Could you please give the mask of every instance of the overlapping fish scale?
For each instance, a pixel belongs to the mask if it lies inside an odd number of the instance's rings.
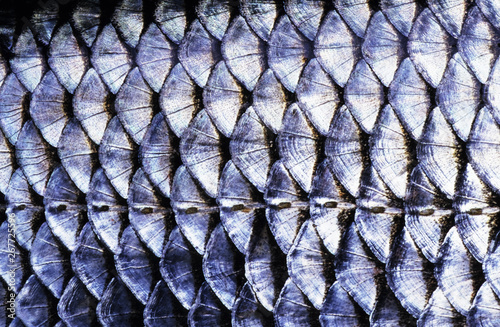
[[[258,191],[249,181],[233,162],[229,161],[226,165],[221,176],[219,183],[219,192],[217,196],[217,203],[219,207],[221,222],[232,242],[241,253],[245,254],[249,244],[251,235],[251,231],[254,221],[265,215],[264,210],[264,204]]]
[[[416,165],[411,174],[405,200],[405,224],[415,242],[424,255],[430,262],[435,263],[437,259],[438,253],[446,234],[453,224],[453,213],[450,202],[445,197],[430,180],[420,165]]]
[[[56,31],[51,41],[49,49],[49,57],[48,64],[54,72],[63,86],[72,94],[73,94],[75,90],[89,66],[89,60],[86,47],[80,46],[69,23],[66,23]]]
[[[71,255],[71,260],[72,268],[75,274],[93,296],[99,301],[112,277],[112,275],[108,269],[110,261],[109,255],[106,252],[104,246],[99,240],[90,223],[87,223],[82,229],[78,237],[76,245]]]
[[[450,60],[446,70],[440,83],[437,88],[436,98],[444,116],[451,125],[456,133],[463,141],[467,141],[475,116],[481,105],[481,85],[465,62],[461,54],[457,52]],[[494,88],[489,90],[488,94],[493,93]]]
[[[228,309],[231,310],[236,300],[237,295],[244,283],[244,260],[242,254],[238,252],[236,248],[227,234],[221,223],[215,227],[207,244],[207,248],[203,258],[203,273],[205,280],[209,285],[223,305]]]
[[[0,234],[3,238],[0,244],[0,250],[3,255],[1,259],[2,266],[0,272],[0,278],[12,288],[9,290],[17,295],[22,291],[22,288],[29,276],[31,270],[27,261],[29,258],[29,253],[25,252],[15,240],[12,240],[13,236],[9,232],[9,224],[12,226],[12,219],[10,223],[9,220],[5,220],[0,226]]]
[[[466,317],[462,316],[451,304],[442,291],[438,286],[434,291],[430,299],[429,299],[425,308],[420,315],[417,322],[417,326],[434,326],[437,324],[446,326],[465,325],[466,321]],[[471,309],[471,313],[468,317],[474,316],[473,309]]]
[[[91,179],[93,174],[97,168],[98,164],[98,151],[97,147],[90,139],[80,124],[75,118],[71,118],[63,131],[58,144],[58,155],[61,162],[71,179],[80,190],[84,193],[88,192]]]
[[[111,21],[126,43],[134,49],[137,45],[144,26],[143,0],[120,0],[115,6]]]
[[[39,228],[34,239],[30,253],[30,264],[39,281],[46,287],[55,298],[60,299],[71,277],[72,273],[70,266],[70,259],[63,245],[55,237],[47,223],[43,223]]]
[[[44,199],[45,217],[48,224],[54,234],[68,250],[73,251],[76,245],[78,236],[86,221],[86,204],[84,200],[84,195],[75,185],[68,174],[62,166],[58,166],[52,173],[47,185],[47,190]]]
[[[75,4],[60,3],[59,9],[43,7],[30,17],[33,23],[9,44],[9,21],[0,22],[0,39],[6,60],[0,70],[0,126],[5,136],[0,167],[5,180],[6,216],[14,214],[19,225],[17,252],[35,263],[18,269],[19,317],[10,324],[31,326],[49,318],[50,325],[155,326],[264,326],[273,322],[278,326],[410,325],[477,325],[492,322],[499,313],[500,277],[496,255],[499,181],[496,175],[500,116],[495,97],[498,26],[495,5],[485,0],[467,8],[468,1],[428,1],[428,9],[413,1],[384,0],[378,5],[362,0],[264,2],[260,0],[188,2],[167,0],[157,2],[122,0],[107,7],[98,0],[75,0]],[[50,245],[49,255],[42,257],[40,249]],[[43,104],[49,104],[49,115],[45,116]],[[51,278],[62,276],[54,285]]]
[[[43,214],[44,209],[39,197],[37,197],[35,192],[22,171],[19,167],[13,173],[7,186],[5,194],[6,209],[5,212],[8,215],[15,215],[16,219],[16,224],[15,237],[18,244],[24,249],[28,251],[30,250],[36,232],[44,219]]]
[[[93,66],[109,89],[111,93],[116,94],[124,82],[126,77],[132,66],[132,61],[130,57],[130,54],[124,44],[119,38],[115,28],[111,24],[107,24],[102,30],[96,39],[92,46],[90,59]]]
[[[325,142],[324,149],[330,168],[335,176],[346,190],[354,197],[357,198],[359,194],[360,182],[362,171],[366,164],[366,154],[364,150],[367,146],[366,135],[356,121],[346,106],[344,105],[336,111],[332,120],[327,138]]]
[[[42,7],[35,10],[30,18],[31,27],[38,41],[45,45],[49,44],[51,40],[53,35],[54,29],[59,19],[59,14],[60,8],[59,4],[55,2],[51,2]]]
[[[287,15],[283,15],[278,19],[270,36],[268,43],[268,51],[267,55],[269,67],[273,70],[276,76],[289,92],[295,92],[298,81],[307,62],[312,56],[312,44],[292,23]]]
[[[480,264],[476,261],[466,248],[463,243],[457,231],[456,227],[452,227],[447,234],[444,240],[438,256],[434,271],[437,282],[444,294],[456,310],[465,316],[467,316],[484,277],[483,271]]]
[[[473,6],[468,12],[462,31],[458,40],[458,51],[463,55],[464,59],[480,82],[484,84],[488,78],[494,63],[499,54],[498,47],[494,46],[498,43],[500,35],[498,30],[489,23],[477,6]]]
[[[130,224],[123,232],[120,237],[119,244],[120,249],[119,253],[114,255],[114,261],[117,273],[120,279],[137,300],[145,305],[155,286],[156,258],[150,253],[145,244],[141,242],[134,229]]]
[[[461,162],[461,155],[462,149],[451,127],[446,121],[440,107],[435,107],[429,114],[417,146],[417,159],[422,169],[437,188],[449,198],[452,199],[455,193],[455,186]]]
[[[198,86],[203,87],[206,85],[211,71],[217,62],[221,59],[220,46],[220,41],[211,35],[208,32],[198,19],[191,23],[189,30],[179,46],[178,55],[178,59],[184,67],[191,78],[195,81]]]
[[[422,76],[432,87],[436,87],[439,83],[450,58],[455,49],[456,41],[445,29],[438,21],[430,9],[426,8],[420,14],[414,24],[408,38],[408,49],[409,55],[418,71],[422,74]]]
[[[2,101],[0,107],[0,125],[6,138],[8,139],[11,144],[15,146],[23,125],[27,121],[26,116],[28,109],[26,106],[26,99],[29,95],[28,91],[21,83],[14,73],[10,73],[5,79],[0,89],[0,94],[2,97]]]
[[[174,227],[165,243],[162,256],[159,267],[162,278],[167,284],[172,293],[183,307],[188,310],[192,307],[195,301],[196,295],[203,281],[202,264],[202,258],[189,243],[178,227]]]
[[[370,5],[369,1],[365,0],[335,0],[334,3],[336,8],[342,17],[352,30],[358,37],[364,38],[367,27],[371,18],[373,14],[373,10]]]
[[[370,65],[382,83],[388,88],[394,77],[394,74],[402,61],[406,55],[406,37],[398,31],[396,27],[391,24],[390,19],[387,18],[388,13],[384,13],[379,11],[374,14],[367,29],[362,48],[363,55],[365,59]],[[411,6],[412,3],[407,4]]]
[[[394,293],[386,289],[381,293],[385,295],[379,297],[376,304],[374,310],[370,316],[370,326],[382,326],[386,325],[405,326],[415,326],[416,319],[408,314],[402,306],[394,295]]]
[[[327,4],[326,1],[315,1],[289,0],[284,2],[284,8],[285,12],[290,18],[296,27],[310,40],[314,40]]]
[[[61,136],[62,132],[68,121],[65,105],[66,99],[65,89],[56,76],[53,71],[48,71],[44,76],[39,84],[33,92],[31,96],[30,107],[30,115],[36,125],[40,130],[45,140],[54,147],[56,147]]]
[[[472,326],[477,326],[481,325],[494,324],[494,321],[496,321],[500,312],[500,305],[498,297],[493,291],[488,282],[484,282],[480,288],[475,298],[469,314],[467,318],[467,323]]]
[[[110,93],[100,76],[94,68],[90,68],[83,77],[74,94],[72,101],[72,107],[74,116],[80,123],[85,131],[95,144],[99,145],[103,137],[106,128],[109,121],[112,117],[110,100]]]
[[[267,66],[265,43],[253,32],[248,24],[242,16],[238,16],[233,20],[222,41],[222,55],[229,69],[236,78],[244,85],[247,90],[252,91],[255,85]]]
[[[393,80],[389,87],[388,97],[388,101],[394,109],[407,133],[415,140],[419,140],[422,134],[424,124],[431,106],[430,88],[418,72],[415,66],[410,58],[405,58],[396,72]]]
[[[29,28],[25,26],[22,33],[18,36],[17,41],[13,49],[14,57],[10,61],[10,67],[24,87],[31,92],[37,87],[47,69],[47,65],[46,60],[43,56],[40,48],[35,41],[33,34]]]
[[[278,135],[277,140],[280,158],[286,168],[300,186],[306,193],[310,192],[313,177],[318,161],[320,143],[320,139],[318,134],[303,112],[297,104],[291,104],[285,113],[283,120],[282,127]]]
[[[224,61],[219,61],[215,66],[212,71],[203,92],[203,103],[206,111],[219,131],[226,137],[231,137],[237,122],[247,104],[243,92],[244,88],[232,74]]]
[[[223,147],[223,136],[217,128],[207,109],[204,109],[196,115],[184,132],[181,138],[179,146],[179,151],[182,161],[186,168],[193,177],[201,186],[208,196],[215,198],[217,194],[220,175],[225,163],[225,152],[228,150]]]
[[[188,320],[189,325],[193,327],[203,327],[201,326],[214,327],[218,326],[227,327],[231,326],[231,322],[230,311],[226,309],[216,296],[210,287],[205,281],[200,288],[197,294],[195,302],[189,311]]]
[[[397,232],[401,227],[403,220],[402,213],[402,209],[395,199],[394,195],[385,184],[373,166],[367,166],[362,173],[360,187],[360,193],[356,202],[357,206],[354,220],[359,233],[377,259],[385,264],[391,252],[392,243]]]
[[[57,306],[58,315],[66,325],[70,326],[85,325],[91,325],[97,322],[96,311],[97,301],[85,288],[81,281],[74,276],[69,282]]]
[[[246,283],[242,288],[232,310],[232,326],[242,327],[245,326],[264,326],[271,325],[273,319],[257,300],[255,293],[249,283]]]
[[[163,113],[158,113],[153,118],[148,130],[145,135],[142,143],[139,149],[139,159],[142,165],[142,169],[146,172],[151,182],[161,193],[164,197],[170,197],[173,177],[179,161],[179,155],[174,145],[176,141],[175,135],[168,125]]]
[[[395,112],[391,105],[386,105],[381,111],[377,119],[376,125],[370,138],[370,156],[373,165],[384,182],[396,197],[403,200],[408,184],[410,174],[416,161],[415,155],[410,151],[411,143],[409,138]]]
[[[253,186],[255,186],[259,192],[264,192],[268,175],[275,158],[274,136],[269,129],[265,127],[263,123],[256,113],[253,106],[248,108],[239,120],[237,125],[233,133],[229,146],[233,162]],[[223,191],[220,186],[218,190]]]
[[[219,40],[221,40],[226,32],[231,19],[232,19],[236,10],[237,10],[238,2],[234,0],[220,0],[216,1],[210,0],[200,0],[196,7],[196,12],[200,21],[211,34]]]
[[[182,165],[176,171],[173,182],[170,200],[175,216],[175,220],[181,231],[197,252],[202,256],[205,252],[207,243],[213,230],[217,224],[218,216],[218,209],[214,201],[203,189],[189,171],[186,166]]]
[[[284,113],[289,104],[285,87],[280,82],[272,69],[267,69],[259,79],[254,89],[252,96],[253,107],[256,113],[262,121],[273,133],[277,134],[281,127]]]
[[[79,2],[75,7],[71,15],[70,19],[73,26],[86,46],[90,48],[95,40],[99,29],[100,20],[101,16],[101,11],[100,4],[98,0],[85,0]]]
[[[354,69],[344,88],[344,101],[352,114],[358,123],[366,133],[371,134],[373,130],[378,115],[385,100],[383,85],[379,80],[365,60],[361,59]]]
[[[337,280],[329,289],[321,310],[319,319],[322,327],[331,326],[339,326],[337,327],[348,325],[369,325],[368,316],[359,306]]]
[[[494,173],[497,169],[497,150],[500,146],[500,139],[497,132],[500,128],[487,106],[480,109],[475,118],[467,144],[467,156],[469,161],[481,180],[489,186],[495,193],[500,194],[500,184],[496,173]]]
[[[175,298],[165,282],[163,281],[158,281],[153,292],[150,297],[145,307],[143,316],[144,318],[144,324],[147,326],[184,326],[187,319],[187,311],[181,307],[179,303]]]
[[[159,92],[166,78],[177,59],[176,54],[177,47],[170,42],[155,23],[151,23],[146,32],[143,34],[137,47],[137,53],[136,62],[144,78],[155,92]]]
[[[131,224],[140,239],[157,257],[161,257],[163,247],[165,238],[171,231],[174,219],[172,210],[164,204],[165,201],[159,192],[155,190],[153,185],[148,178],[146,174],[142,169],[138,169],[134,175],[129,193],[128,201],[129,213],[128,217]]]
[[[124,83],[121,87],[116,96],[114,107],[121,122],[123,127],[136,144],[141,144],[148,127],[150,126],[153,115],[153,92],[144,78],[139,68],[134,68],[129,73]]]
[[[166,79],[160,92],[159,103],[161,109],[170,127],[177,137],[181,137],[191,121],[200,110],[202,101],[198,95],[200,91],[195,82],[180,62],[174,66]]]
[[[483,262],[488,252],[488,246],[493,243],[493,239],[498,229],[497,225],[495,221],[498,213],[498,201],[491,189],[487,187],[474,170],[471,164],[467,163],[466,167],[462,171],[457,182],[457,190],[454,201],[453,206],[456,212],[455,219],[455,224],[464,244],[478,262]],[[487,269],[487,264],[482,268]]]
[[[32,120],[25,123],[19,135],[18,141],[16,144],[16,155],[17,161],[24,173],[30,184],[39,195],[44,196],[48,180],[54,167],[55,160],[55,155],[52,148],[45,141],[42,137],[40,132],[37,128]]]
[[[170,40],[178,45],[184,36],[188,21],[187,20],[187,15],[185,1],[162,0],[158,2],[156,7],[154,10],[154,20],[158,25],[162,31]]]
[[[467,11],[467,7],[471,1],[463,0],[453,1],[431,0],[427,2],[430,9],[431,9],[441,24],[447,31],[450,34],[456,39],[461,34],[462,28],[465,18]]]
[[[56,313],[55,300],[46,287],[37,278],[33,273],[28,279],[20,291],[16,300],[16,314],[23,324],[29,326],[44,325],[49,325],[58,320]]]
[[[319,164],[314,177],[309,198],[309,214],[318,234],[321,238],[323,244],[331,254],[337,255],[343,235],[351,223],[354,216],[355,205],[352,199],[348,193],[341,185],[334,175],[327,160]]]
[[[252,0],[242,0],[240,3],[240,10],[250,26],[259,37],[265,41],[268,41],[273,27],[275,24],[276,20],[283,10],[282,3],[279,1],[274,0],[270,1]]]
[[[109,327],[118,325],[123,326],[135,326],[142,323],[143,315],[143,307],[141,303],[135,299],[131,292],[126,287],[116,276],[110,281],[99,302],[96,309],[97,316],[99,323],[103,326]]]
[[[405,0],[380,0],[380,6],[382,11],[395,28],[402,34],[407,37],[408,36],[415,21],[419,14],[422,10],[422,4],[420,2],[412,0],[409,1]]]
[[[344,87],[348,79],[358,60],[361,59],[361,52],[362,40],[359,36],[355,34],[341,17],[337,11],[333,10],[328,13],[323,20],[314,43],[314,54],[318,59],[323,68],[328,72],[338,85]]]
[[[380,288],[384,282],[382,277],[384,273],[383,267],[369,249],[362,239],[355,224],[353,222],[344,235],[339,251],[336,257],[335,270],[335,277],[340,284],[357,303],[366,314],[370,315],[375,308]]]
[[[103,169],[99,167],[93,175],[89,188],[89,191],[86,195],[87,209],[88,218],[93,230],[99,238],[112,253],[119,253],[118,239],[122,232],[126,221],[127,208],[125,202],[115,190],[106,175]]]
[[[301,225],[308,217],[308,204],[305,197],[306,194],[286,167],[282,159],[274,163],[269,174],[264,195],[266,203],[266,217],[271,231],[283,253],[288,254]]]
[[[273,311],[274,320],[276,325],[284,327],[300,325],[305,326],[313,326],[318,324],[319,316],[318,311],[313,309],[313,307],[305,295],[289,277],[282,289]]]
[[[321,135],[326,136],[328,132],[332,118],[341,101],[339,89],[321,66],[317,58],[312,58],[305,68],[297,86],[296,95],[299,107],[305,114],[308,119],[314,127]]]
[[[391,253],[386,265],[386,273],[388,284],[405,310],[416,318],[420,316],[425,308],[436,286],[431,265],[423,255],[414,242],[408,230],[404,228],[397,236],[392,246]]]
[[[126,199],[128,196],[128,191],[136,166],[135,162],[137,147],[133,140],[127,133],[123,125],[116,115],[110,121],[104,133],[102,141],[99,148],[99,160],[104,171],[112,186],[121,197]]]
[[[245,276],[255,294],[257,301],[268,311],[272,312],[278,297],[280,291],[284,285],[288,276],[285,258],[268,225],[263,218],[255,220],[252,226],[250,239],[248,248],[245,254]]]
[[[333,257],[325,248],[321,239],[314,226],[313,221],[309,219],[304,222],[287,256],[287,266],[290,277],[293,282],[304,294],[316,309],[321,309],[328,290],[334,279],[334,272]],[[309,279],[313,275],[317,277],[313,280]]]

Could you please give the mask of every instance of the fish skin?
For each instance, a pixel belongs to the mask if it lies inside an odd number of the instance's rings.
[[[500,313],[500,271],[497,256],[500,180],[497,175],[500,144],[500,102],[496,99],[500,62],[500,6],[490,0],[428,0],[426,4],[416,0],[54,0],[5,3],[0,10],[0,200],[1,263],[9,263],[8,223],[16,222],[13,247],[17,257],[14,294],[18,294],[17,319],[0,323],[11,326],[228,326],[343,326],[354,325],[447,326],[491,324]],[[0,268],[0,293],[8,295],[9,269]]]

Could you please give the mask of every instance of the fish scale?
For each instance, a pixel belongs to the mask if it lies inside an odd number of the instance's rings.
[[[494,1],[440,0],[417,1],[397,0],[284,0],[196,0],[55,0],[0,4],[0,17],[15,17],[0,21],[0,248],[0,292],[7,294],[12,283],[16,297],[16,319],[0,316],[0,326],[396,326],[493,326],[500,313],[500,266],[498,262],[500,142],[499,68],[500,8]],[[7,264],[14,243],[16,272],[11,283]],[[14,216],[17,229],[12,243],[8,224]]]

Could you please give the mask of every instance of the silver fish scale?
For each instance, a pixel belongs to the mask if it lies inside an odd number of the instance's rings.
[[[500,6],[493,0],[379,0],[284,0],[200,0],[194,3],[183,0],[57,0],[0,5],[0,245],[0,292],[7,297],[9,285],[16,295],[16,319],[0,316],[0,326],[444,326],[495,326],[500,318],[500,200]],[[12,281],[7,253],[14,251],[16,270]],[[16,219],[15,244],[11,240],[7,217]]]

